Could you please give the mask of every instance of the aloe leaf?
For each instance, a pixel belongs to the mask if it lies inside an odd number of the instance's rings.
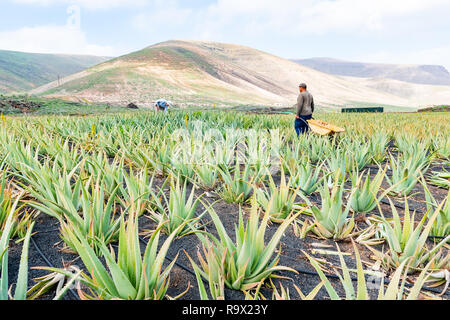
[[[319,276],[324,283],[325,288],[327,291],[329,295],[332,300],[341,300],[339,296],[333,287],[328,279],[325,275],[316,261],[304,251],[302,251],[316,270],[316,271],[319,275]]]
[[[33,227],[35,226],[33,222],[28,230],[24,241],[23,246],[21,258],[19,268],[19,273],[18,275],[14,298],[16,300],[26,300],[27,289],[28,283],[28,261],[29,245]]]

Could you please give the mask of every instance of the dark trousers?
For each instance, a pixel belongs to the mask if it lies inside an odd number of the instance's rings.
[[[311,120],[312,119],[312,115],[308,115],[310,116],[303,116],[299,117],[302,119],[296,119],[295,124],[295,129],[298,136],[300,136],[300,134],[304,134],[308,132],[309,128],[308,123],[307,125],[307,120]]]

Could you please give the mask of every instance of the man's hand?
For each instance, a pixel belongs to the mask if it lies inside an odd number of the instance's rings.
[[[297,115],[296,115],[296,119],[302,119]]]

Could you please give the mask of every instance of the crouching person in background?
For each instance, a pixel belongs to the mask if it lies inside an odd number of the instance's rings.
[[[171,103],[167,101],[164,99],[160,99],[156,101],[154,105],[156,110],[157,111],[168,112],[169,106],[170,108]]]

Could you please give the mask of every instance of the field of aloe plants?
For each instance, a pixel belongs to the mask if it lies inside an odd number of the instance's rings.
[[[58,116],[20,117],[0,117],[0,300],[51,299],[111,300],[212,299],[250,300],[407,299],[448,299],[450,276],[449,248],[450,234],[449,174],[450,162],[450,117],[446,113],[424,114],[321,114],[320,118],[346,128],[346,133],[334,137],[296,136],[291,115],[247,115],[242,113],[173,111],[170,115],[145,112],[73,117]]]

